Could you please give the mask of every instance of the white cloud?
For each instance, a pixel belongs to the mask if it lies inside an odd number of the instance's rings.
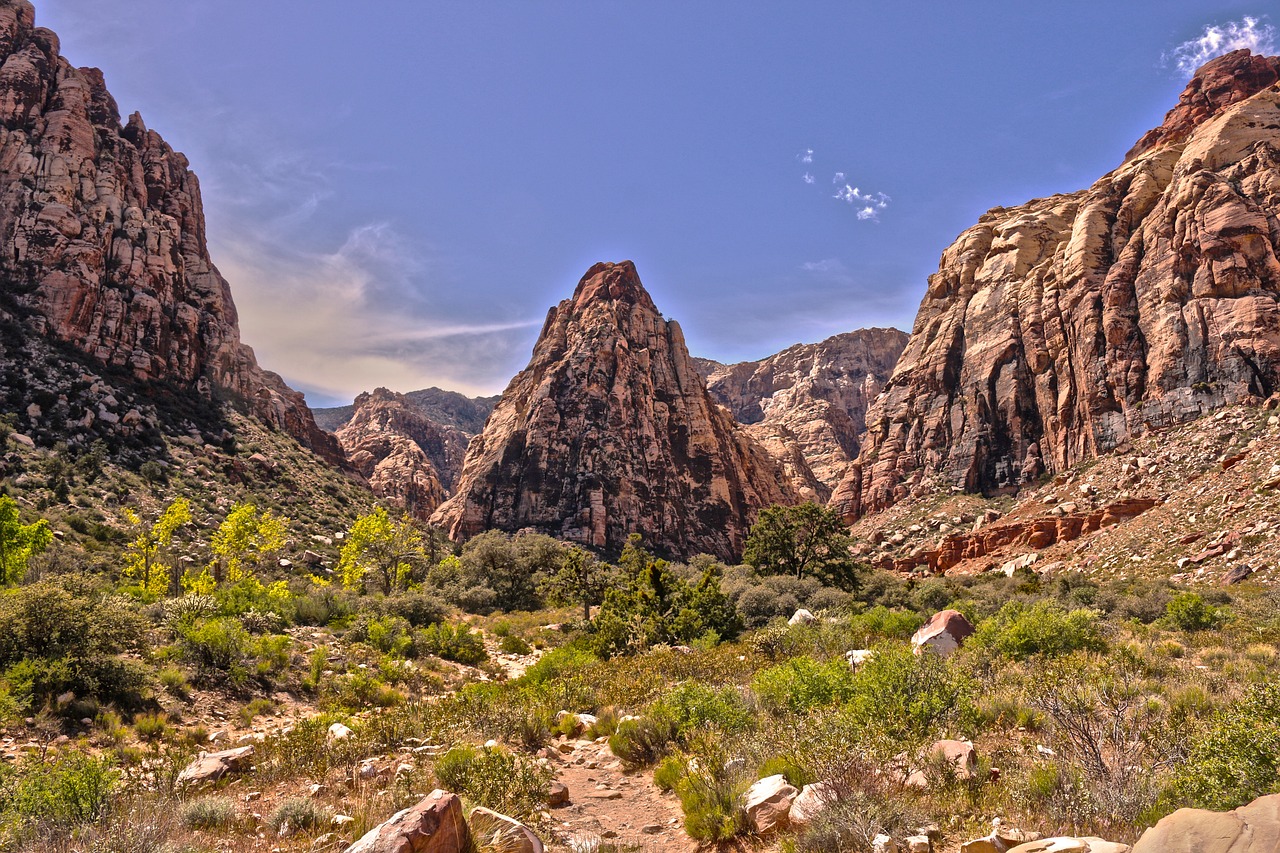
[[[1180,44],[1164,57],[1166,62],[1172,61],[1183,75],[1190,76],[1202,65],[1209,60],[1237,49],[1247,48],[1257,54],[1273,54],[1276,50],[1276,30],[1272,25],[1254,17],[1246,16],[1239,21],[1234,21],[1219,25],[1207,25],[1200,36]]]
[[[879,212],[886,209],[891,199],[884,192],[864,193],[857,187],[846,184],[843,188],[838,189],[834,197],[851,205],[858,205],[857,218],[861,221],[879,221]]]
[[[836,172],[832,180],[833,184],[837,185],[845,181],[846,177],[845,172]]]
[[[811,261],[803,263],[801,267],[804,271],[812,273],[828,274],[837,273],[845,273],[848,271],[842,261],[836,258],[830,258],[817,261]]]
[[[814,149],[807,149],[803,155],[798,155],[801,163],[806,164],[811,164],[813,160]]]
[[[810,173],[806,172],[803,177],[804,182],[807,184],[814,184],[815,180],[814,176]]]

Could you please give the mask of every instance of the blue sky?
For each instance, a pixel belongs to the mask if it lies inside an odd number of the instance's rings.
[[[910,328],[926,280],[946,245],[988,208],[1084,187],[1119,164],[1126,150],[1173,105],[1188,75],[1177,59],[1223,48],[1233,40],[1275,46],[1274,23],[1259,2],[828,2],[485,2],[249,0],[35,0],[38,24],[57,30],[71,62],[101,67],[124,115],[135,110],[189,158],[202,180],[213,258],[231,282],[245,341],[315,405],[335,405],[379,384],[403,391],[434,385],[476,393],[497,393],[526,361],[548,307],[569,295],[581,274],[595,261],[633,259],[660,309],[680,321],[693,354],[729,361],[761,357],[790,345],[873,324]]]

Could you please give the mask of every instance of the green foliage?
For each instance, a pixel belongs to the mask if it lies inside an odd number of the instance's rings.
[[[1008,602],[992,617],[980,623],[971,643],[1002,657],[1022,660],[1037,654],[1049,657],[1059,657],[1075,651],[1102,651],[1106,647],[1096,612],[1084,609],[1065,611],[1056,601],[1040,600],[1030,604],[1019,601]]]
[[[621,721],[616,732],[609,739],[610,750],[629,767],[647,766],[665,756],[678,735],[677,722],[658,709],[637,719],[626,719]]]
[[[226,830],[236,822],[237,812],[235,801],[227,796],[212,795],[202,797],[183,803],[180,809],[181,823],[187,828],[193,830]]]
[[[183,661],[196,668],[198,678],[204,680],[216,680],[227,677],[238,683],[248,676],[243,663],[251,644],[251,637],[238,620],[228,617],[219,617],[211,619],[203,619],[178,628],[178,644]]]
[[[742,695],[734,688],[716,689],[697,682],[683,682],[665,693],[638,719],[622,720],[609,741],[611,751],[631,767],[651,764],[666,755],[672,745],[685,743],[696,734],[710,730],[724,736],[732,736],[748,730],[754,717]]]
[[[347,641],[367,643],[371,647],[384,654],[403,659],[409,656],[415,647],[411,624],[405,619],[394,616],[374,617],[362,612],[354,621],[346,636]]]
[[[589,551],[573,546],[565,546],[562,552],[558,564],[544,577],[539,586],[539,592],[543,598],[552,603],[582,607],[584,621],[590,620],[592,606],[601,604],[609,584],[610,567],[596,559]]]
[[[846,526],[837,512],[813,503],[806,503],[798,506],[778,506],[763,510],[748,537],[742,560],[764,574],[783,574],[801,578],[807,576],[817,578],[827,585],[852,592],[858,589],[864,571],[850,553],[851,542]]]
[[[146,741],[158,741],[166,734],[169,728],[167,715],[161,713],[145,713],[134,716],[134,728],[139,738]]]
[[[580,673],[598,662],[599,658],[593,652],[575,645],[565,645],[547,652],[533,666],[528,668],[518,682],[522,686],[534,686],[564,680]]]
[[[1182,631],[1199,631],[1211,628],[1218,624],[1223,618],[1222,612],[1208,603],[1198,594],[1191,592],[1184,592],[1173,596],[1166,606],[1166,618],[1170,625]]]
[[[477,666],[488,659],[481,636],[473,632],[464,624],[452,625],[445,623],[437,623],[417,632],[414,636],[414,645],[419,653],[432,654],[445,659],[471,666]]]
[[[148,524],[131,509],[125,509],[125,515],[133,528],[133,537],[125,552],[124,577],[138,583],[145,596],[158,597],[166,593],[177,594],[180,576],[175,565],[167,552],[177,531],[191,521],[190,505],[186,499],[181,497],[174,500],[153,523]]]
[[[0,593],[0,669],[18,702],[32,709],[69,690],[79,698],[133,704],[145,683],[145,675],[136,662],[124,659],[124,653],[144,651],[147,622],[125,598],[102,595],[79,583],[44,581]]]
[[[119,777],[108,758],[96,758],[79,752],[71,752],[49,761],[26,760],[14,771],[0,772],[0,812],[27,824],[71,826],[89,823],[99,818],[110,804]]]
[[[924,617],[915,612],[889,608],[882,605],[878,605],[849,618],[849,628],[854,639],[864,648],[878,641],[891,639],[906,640],[925,622]]]
[[[671,793],[687,771],[687,760],[679,756],[669,756],[661,761],[655,769],[653,776],[654,783],[661,791]]]
[[[741,630],[741,622],[732,603],[721,590],[719,565],[707,565],[698,583],[687,583],[664,562],[640,548],[638,535],[633,535],[623,552],[620,564],[623,579],[607,592],[599,613],[591,626],[593,650],[602,657],[639,652],[658,644],[687,644],[708,635],[721,639],[733,639]]]
[[[21,523],[17,502],[7,495],[0,495],[0,586],[16,583],[22,580],[26,573],[28,563],[31,557],[42,552],[53,542],[53,531],[45,518],[29,524]]]
[[[1280,682],[1270,681],[1252,686],[1242,699],[1224,706],[1194,735],[1187,759],[1179,765],[1167,796],[1175,806],[1186,805],[1214,810],[1228,810],[1245,804],[1262,795],[1280,790]]]
[[[394,521],[381,506],[361,517],[351,526],[340,554],[337,571],[347,589],[365,591],[371,589],[379,590],[389,595],[406,589],[415,569],[427,561],[422,535],[407,516]]]
[[[260,512],[251,502],[235,504],[209,540],[214,558],[209,567],[215,583],[221,584],[224,579],[234,585],[281,549],[285,543],[289,520],[278,516],[268,510]]]
[[[545,807],[553,771],[533,761],[500,748],[475,748],[468,746],[459,746],[451,749],[436,761],[433,771],[441,787],[461,795],[478,804],[520,820],[528,820]]]
[[[803,714],[814,708],[829,706],[847,700],[853,693],[854,673],[844,660],[833,660],[821,663],[809,657],[798,657],[759,672],[751,685],[764,707],[775,713]]]

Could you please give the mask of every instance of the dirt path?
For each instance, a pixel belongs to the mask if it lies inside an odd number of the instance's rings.
[[[601,841],[624,848],[667,853],[687,853],[697,846],[683,831],[681,810],[675,797],[661,792],[653,783],[651,774],[643,772],[626,773],[605,742],[562,740],[554,746],[558,756],[552,760],[558,780],[569,788],[569,803],[550,811],[559,826],[557,847],[579,851],[593,851]]]

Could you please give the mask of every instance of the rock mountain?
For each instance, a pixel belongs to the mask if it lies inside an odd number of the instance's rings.
[[[641,533],[647,546],[677,557],[706,552],[728,560],[739,556],[749,525],[760,508],[800,499],[768,454],[710,396],[688,353],[679,325],[662,317],[642,285],[632,262],[596,264],[580,281],[572,298],[551,309],[527,367],[511,381],[481,434],[471,441],[455,495],[432,518],[458,540],[492,528],[510,531],[530,528],[607,552],[617,553],[632,532]]]
[[[199,184],[187,161],[135,114],[124,123],[98,69],[76,69],[60,55],[59,39],[51,30],[35,27],[33,6],[26,0],[0,0],[0,271],[6,320],[23,325],[31,335],[72,348],[90,369],[105,368],[136,383],[187,389],[207,399],[232,401],[336,463],[342,459],[336,440],[318,429],[301,396],[258,365],[252,350],[240,341],[237,316],[228,284],[209,259]],[[118,416],[106,405],[67,415],[80,421]]]
[[[694,360],[713,397],[727,407],[748,432],[778,460],[804,498],[825,503],[858,454],[868,408],[888,378],[909,337],[897,329],[866,329],[837,335],[815,344],[798,344],[763,360],[727,365],[704,359]]]
[[[937,273],[931,276],[908,344],[884,391],[867,415],[868,432],[860,454],[831,501],[850,520],[939,486],[986,493],[1010,489],[1116,448],[1144,431],[1177,423],[1230,403],[1257,401],[1280,389],[1280,86],[1280,58],[1255,56],[1243,49],[1215,59],[1199,70],[1161,126],[1145,135],[1120,166],[1086,190],[990,211],[943,253]]]

